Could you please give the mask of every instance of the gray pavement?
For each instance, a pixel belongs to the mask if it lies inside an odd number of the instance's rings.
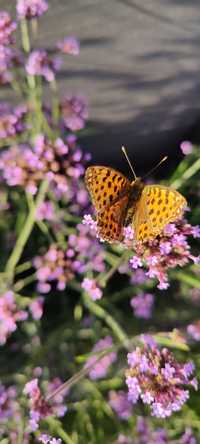
[[[95,161],[117,165],[122,164],[120,149],[121,144],[127,145],[131,156],[137,166],[137,170],[143,169],[144,164],[150,166],[163,154],[169,153],[172,159],[178,152],[178,145],[182,139],[190,137],[192,129],[199,120],[200,96],[200,0],[62,0],[51,0],[49,10],[40,21],[40,32],[36,46],[45,46],[52,49],[58,39],[67,35],[76,35],[81,41],[81,52],[79,57],[66,56],[64,66],[59,76],[59,87],[61,91],[85,94],[88,101],[90,112],[90,126],[91,134],[85,137],[84,144],[93,154]],[[10,2],[0,0],[0,9],[12,7]]]

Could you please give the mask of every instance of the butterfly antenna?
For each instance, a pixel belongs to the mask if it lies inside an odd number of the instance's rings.
[[[160,161],[157,165],[156,163],[156,166],[149,171],[143,178],[146,178],[148,176],[158,168],[161,164],[167,160],[168,156],[164,156]]]
[[[137,178],[136,174],[135,173],[129,158],[127,152],[126,153],[126,149],[123,145],[122,148],[121,147],[123,154],[124,154],[127,161],[133,174],[134,178],[135,181]]]

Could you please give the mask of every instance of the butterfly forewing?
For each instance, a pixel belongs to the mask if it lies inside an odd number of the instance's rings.
[[[162,232],[164,228],[168,223],[173,222],[181,217],[187,205],[185,198],[177,191],[164,186],[154,185],[146,185],[144,188],[140,199],[137,206],[133,224],[134,226],[136,239],[145,242],[146,240],[153,239]]]
[[[130,186],[130,182],[124,175],[117,171],[111,168],[102,166],[93,166],[87,168],[85,177],[86,185],[91,195],[92,201],[97,211],[102,210],[106,207],[117,201],[122,191],[127,192]]]

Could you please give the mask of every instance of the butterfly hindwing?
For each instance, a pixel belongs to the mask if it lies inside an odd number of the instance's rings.
[[[133,225],[135,230],[136,239],[145,242],[143,241],[149,240],[154,238],[162,232],[164,228],[168,223],[173,222],[181,217],[187,204],[185,198],[177,191],[164,186],[154,185],[148,185],[144,187],[139,203],[138,203]]]
[[[121,173],[111,168],[102,166],[92,166],[87,168],[85,177],[86,185],[89,191],[94,205],[97,212],[102,210],[116,202],[119,197],[123,191],[125,195],[130,187],[130,181]]]
[[[129,197],[128,193],[122,197],[114,204],[97,213],[97,219],[98,235],[104,240],[111,242],[118,241],[122,240],[123,236],[123,231],[124,223],[127,211],[127,208]]]

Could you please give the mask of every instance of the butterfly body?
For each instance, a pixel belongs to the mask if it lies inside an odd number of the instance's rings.
[[[86,185],[90,193],[97,215],[97,221],[98,233],[101,238],[110,242],[121,241],[123,238],[123,228],[128,225],[131,224],[134,229],[136,240],[144,242],[153,239],[162,232],[166,224],[174,221],[182,216],[184,208],[187,204],[185,198],[175,190],[159,185],[145,185],[139,177],[132,182],[121,173],[111,168],[102,166],[93,166],[87,168],[85,177]]]

